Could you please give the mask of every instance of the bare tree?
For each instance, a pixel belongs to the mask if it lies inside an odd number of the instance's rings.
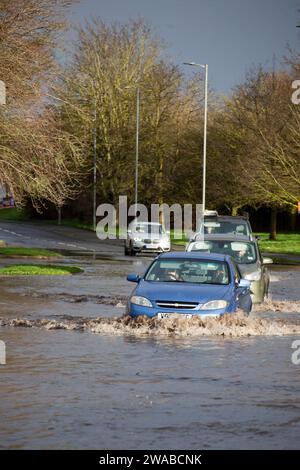
[[[65,11],[72,1],[62,0],[0,0],[0,77],[7,85],[7,105],[0,110],[0,181],[9,187],[17,202],[21,203],[25,197],[30,197],[37,206],[41,200],[48,200],[59,206],[68,198],[74,196],[77,187],[81,164],[81,143],[73,136],[63,130],[48,105],[46,97],[47,88],[58,72],[58,68],[55,59],[55,52],[61,32],[66,28]]]

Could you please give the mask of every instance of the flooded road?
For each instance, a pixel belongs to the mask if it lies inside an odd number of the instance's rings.
[[[0,339],[6,342],[7,364],[0,367],[0,448],[45,449],[61,448],[78,449],[177,449],[239,449],[295,449],[299,448],[300,414],[300,365],[294,365],[291,360],[293,340],[300,339],[300,268],[276,268],[272,270],[271,299],[263,306],[256,307],[252,318],[239,320],[232,324],[226,320],[221,325],[215,321],[208,325],[166,324],[162,327],[156,322],[134,326],[123,317],[126,298],[133,286],[126,282],[126,274],[132,271],[142,273],[151,258],[125,258],[120,255],[118,259],[94,259],[87,257],[72,261],[86,270],[83,274],[65,278],[1,278],[0,319]]]

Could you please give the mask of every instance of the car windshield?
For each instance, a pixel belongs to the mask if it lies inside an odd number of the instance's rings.
[[[190,247],[189,251],[199,251],[211,253],[217,253],[226,255],[230,255],[237,263],[244,264],[249,264],[257,262],[257,254],[255,244],[250,242],[230,241],[217,241],[205,240],[203,241],[197,241],[192,243]]]
[[[229,284],[229,270],[227,262],[192,259],[157,259],[151,266],[145,276],[145,281],[166,282],[179,282],[186,283],[209,284],[225,285]]]
[[[136,233],[147,234],[163,234],[164,232],[162,225],[157,224],[145,223],[141,223],[133,226],[132,231]]]
[[[247,222],[242,220],[222,220],[218,219],[214,220],[210,219],[204,219],[204,234],[230,234],[246,236],[251,236],[250,232],[249,227]]]

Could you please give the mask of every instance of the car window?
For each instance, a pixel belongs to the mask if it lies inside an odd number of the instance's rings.
[[[137,224],[132,227],[132,232],[143,234],[160,234],[164,233],[163,227],[161,225],[145,223],[139,223],[141,224]]]
[[[216,284],[225,285],[229,284],[229,270],[227,262],[201,260],[163,259],[155,261],[150,267],[145,276],[145,281],[168,282],[178,282],[204,284]]]

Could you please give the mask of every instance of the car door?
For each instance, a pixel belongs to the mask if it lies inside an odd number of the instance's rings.
[[[245,312],[249,313],[251,310],[252,302],[250,294],[250,289],[248,288],[243,287],[239,287],[239,283],[242,277],[238,268],[236,264],[234,264],[235,287],[236,304],[238,309],[242,309]]]
[[[264,297],[266,296],[268,292],[269,280],[269,273],[268,269],[263,263],[263,257],[259,248],[257,244],[256,246],[257,246],[258,257],[261,271],[261,280]]]

